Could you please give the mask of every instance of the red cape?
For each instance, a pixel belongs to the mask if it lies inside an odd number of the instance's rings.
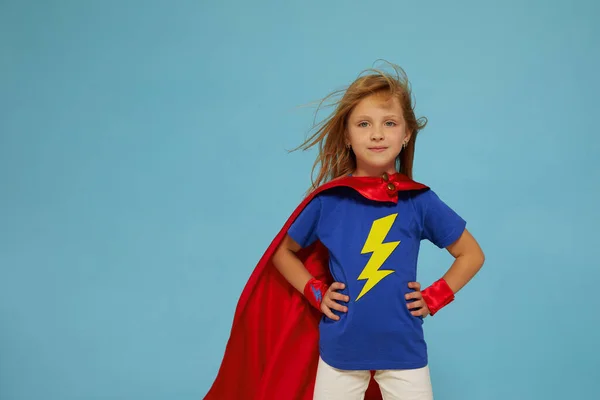
[[[331,188],[343,186],[352,188],[368,199],[385,202],[397,202],[397,191],[424,190],[428,187],[413,181],[401,174],[380,177],[342,177],[324,184],[311,193],[294,211],[268,248],[253,271],[239,299],[223,360],[215,380],[204,400],[236,400],[240,399],[255,400],[312,400],[319,354],[318,345],[319,332],[318,327],[322,314],[308,303],[304,296],[289,284],[272,264],[272,256],[293,222],[315,195]],[[297,253],[312,276],[331,284],[332,280],[328,266],[328,251],[319,241]],[[382,400],[377,383],[372,378],[365,399],[370,400]]]

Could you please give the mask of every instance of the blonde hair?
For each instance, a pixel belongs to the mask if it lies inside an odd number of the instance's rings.
[[[406,147],[401,151],[396,160],[397,170],[412,179],[413,162],[417,133],[425,127],[428,120],[424,117],[417,119],[415,115],[410,84],[404,70],[399,66],[383,61],[392,67],[395,73],[388,73],[378,69],[372,68],[362,71],[356,80],[350,84],[347,88],[335,91],[321,100],[315,114],[315,118],[320,109],[326,101],[343,94],[340,100],[333,100],[329,107],[335,107],[334,112],[318,124],[312,127],[318,129],[302,144],[295,149],[307,150],[314,146],[318,145],[318,155],[313,166],[311,174],[312,190],[331,180],[350,173],[356,169],[356,158],[352,151],[346,147],[346,130],[348,117],[356,105],[364,98],[370,95],[382,93],[397,97],[403,110],[403,114],[410,137]],[[313,179],[317,166],[319,170],[317,177]]]

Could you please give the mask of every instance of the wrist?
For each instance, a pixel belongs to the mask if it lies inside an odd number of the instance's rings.
[[[328,289],[328,285],[321,281],[315,278],[311,278],[306,284],[304,288],[304,295],[312,306],[321,311],[320,306],[324,296]]]
[[[455,297],[454,293],[445,280],[446,279],[441,278],[430,286],[425,289],[421,292],[423,299],[429,309],[431,317],[441,309],[453,301]]]

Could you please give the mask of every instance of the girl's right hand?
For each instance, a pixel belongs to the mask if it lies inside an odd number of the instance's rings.
[[[350,297],[337,292],[337,290],[341,290],[345,288],[345,284],[338,282],[333,282],[325,294],[321,303],[321,311],[329,318],[336,321],[341,318],[332,312],[332,309],[342,312],[347,312],[348,308],[337,301],[348,302]]]

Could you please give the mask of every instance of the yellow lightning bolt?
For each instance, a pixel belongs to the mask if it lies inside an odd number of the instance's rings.
[[[384,278],[395,271],[391,270],[379,270],[379,269],[401,241],[383,243],[395,220],[398,214],[397,213],[379,219],[374,221],[361,253],[361,254],[372,253],[370,258],[365,267],[359,276],[357,280],[367,280],[356,300],[357,301],[368,292]]]

